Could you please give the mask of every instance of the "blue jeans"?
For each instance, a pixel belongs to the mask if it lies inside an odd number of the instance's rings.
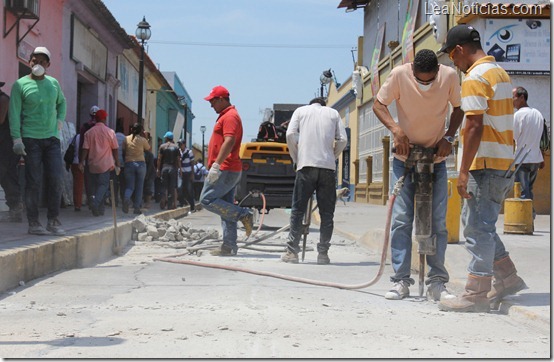
[[[414,210],[415,184],[412,180],[411,173],[406,176],[404,185],[393,206],[391,232],[391,257],[393,269],[395,274],[389,279],[393,282],[406,281],[411,284],[415,283],[411,276],[412,233],[414,218]],[[432,233],[436,238],[436,255],[426,255],[426,260],[429,267],[426,283],[427,285],[437,282],[448,283],[449,275],[444,265],[447,242],[446,217],[447,199],[447,175],[446,162],[434,163],[432,211]],[[405,172],[404,162],[394,158],[393,163],[393,185]]]
[[[46,139],[22,138],[26,150],[25,162],[25,201],[27,216],[29,222],[38,222],[39,216],[38,208],[40,191],[42,183],[42,174],[44,173],[47,185],[47,216],[48,220],[54,219],[59,216],[63,181],[63,169],[61,148],[59,139],[55,137],[51,137]]]
[[[304,167],[296,173],[291,211],[290,226],[290,230],[287,243],[287,248],[296,254],[300,252],[299,242],[303,234],[303,229],[302,222],[307,209],[309,200],[315,191],[317,203],[321,220],[320,229],[320,239],[317,245],[317,249],[319,253],[326,253],[330,247],[330,241],[333,233],[334,225],[333,219],[334,215],[336,200],[336,174],[334,170],[311,167]]]
[[[540,163],[523,163],[515,175],[515,181],[520,182],[521,186],[521,198],[533,200],[534,197],[533,192],[533,186],[536,180],[538,173]],[[536,214],[533,206],[533,217],[534,219]]]
[[[107,171],[103,173],[90,173],[90,178],[93,197],[92,204],[93,210],[95,209],[101,214],[103,214],[105,209],[105,201],[109,194],[110,171]]]
[[[513,183],[513,179],[503,177],[506,171],[489,169],[470,171],[467,189],[468,193],[472,195],[472,199],[466,199],[462,209],[462,223],[464,227],[464,234],[467,249],[473,257],[468,267],[469,273],[478,276],[493,276],[493,262],[509,255],[503,243],[496,232],[496,224],[503,202]]]
[[[237,243],[237,222],[249,213],[249,209],[240,207],[234,204],[234,198],[236,189],[241,177],[241,172],[221,171],[219,178],[213,183],[205,182],[204,187],[200,196],[200,202],[207,210],[220,216],[222,224],[223,234],[223,245],[228,248],[236,252],[238,248]]]
[[[142,199],[144,187],[144,181],[146,173],[146,166],[145,162],[141,161],[135,161],[131,162],[126,162],[124,170],[125,176],[125,187],[124,200],[129,200],[134,192],[134,196],[133,205],[134,209],[139,209],[142,205]]]

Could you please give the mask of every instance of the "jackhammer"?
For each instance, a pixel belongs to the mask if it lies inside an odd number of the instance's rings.
[[[432,231],[433,187],[434,155],[437,149],[433,148],[426,148],[419,146],[413,146],[405,163],[405,176],[411,173],[412,181],[415,186],[415,203],[414,210],[415,232],[415,238],[418,243],[419,263],[419,296],[423,297],[426,257],[426,255],[436,255],[436,236]]]

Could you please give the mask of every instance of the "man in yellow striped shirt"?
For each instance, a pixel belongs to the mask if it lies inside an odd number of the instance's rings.
[[[524,282],[518,275],[514,265],[496,231],[496,224],[502,204],[513,183],[509,170],[514,158],[512,86],[510,77],[495,61],[494,57],[486,55],[481,46],[479,32],[469,25],[461,24],[448,31],[446,43],[439,51],[447,53],[456,66],[466,74],[462,84],[462,94],[461,107],[465,114],[465,124],[462,130],[463,151],[457,187],[459,193],[465,200],[462,212],[462,218],[467,249],[473,257],[468,267],[469,273],[464,293],[456,299],[440,300],[439,309],[447,311],[466,312],[490,312],[490,302],[497,302],[509,294],[514,294],[527,287]]]

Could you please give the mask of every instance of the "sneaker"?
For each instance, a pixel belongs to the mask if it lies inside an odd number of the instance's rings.
[[[29,234],[38,235],[50,235],[51,233],[47,230],[38,222],[29,222],[29,226],[28,231]]]
[[[293,252],[289,250],[287,250],[286,253],[281,256],[281,260],[284,262],[288,263],[292,263],[297,264],[299,261],[298,254]]]
[[[436,283],[431,283],[427,289],[426,296],[428,301],[437,301],[456,298],[455,295],[451,294],[447,289],[444,283],[440,282],[434,282]]]
[[[252,234],[253,228],[253,214],[249,212],[239,220],[241,221],[243,225],[245,230],[246,236],[250,236]]]
[[[127,199],[123,201],[122,210],[124,213],[128,213],[129,212],[130,200]]]
[[[48,221],[46,229],[55,235],[62,236],[66,234],[65,230],[61,228],[61,224],[57,218],[56,218],[48,220]]]
[[[405,281],[398,281],[396,282],[395,282],[392,288],[385,294],[385,298],[391,300],[400,300],[404,298],[409,296],[409,282]]]
[[[142,213],[140,208],[135,208],[133,212],[135,214],[140,214]]]
[[[234,256],[238,253],[232,249],[229,248],[222,245],[221,248],[217,249],[211,251],[210,254],[214,256]]]
[[[330,264],[330,259],[327,252],[320,252],[319,254],[318,252],[317,263],[317,264],[322,265]]]

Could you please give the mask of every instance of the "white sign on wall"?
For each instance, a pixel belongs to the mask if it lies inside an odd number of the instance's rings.
[[[489,55],[494,56],[496,60],[509,74],[532,75],[550,75],[550,19],[486,19],[485,31],[482,37],[482,45],[485,52]]]

